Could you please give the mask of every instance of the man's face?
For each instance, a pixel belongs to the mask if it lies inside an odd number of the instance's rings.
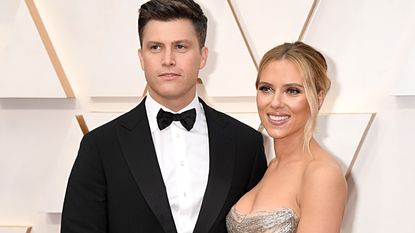
[[[195,30],[190,20],[186,19],[178,19],[171,21],[164,21],[150,20],[144,28],[142,42],[142,47],[138,52],[142,69],[143,69],[149,88],[149,94],[159,103],[176,111],[184,107],[194,99],[196,92],[196,87],[199,70],[205,66],[207,55],[207,47],[200,48]]]

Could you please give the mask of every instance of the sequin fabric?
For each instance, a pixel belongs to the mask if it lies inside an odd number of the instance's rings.
[[[226,222],[228,233],[295,233],[296,231],[299,219],[291,208],[280,208],[276,210],[264,211],[260,211],[253,214],[243,214],[239,212],[233,207],[232,207],[226,218]]]

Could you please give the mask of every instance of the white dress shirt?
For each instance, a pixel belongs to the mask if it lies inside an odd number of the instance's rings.
[[[209,145],[208,132],[205,114],[197,95],[190,104],[178,112],[174,112],[158,103],[148,94],[145,104],[148,119],[158,161],[166,188],[168,198],[172,213],[178,233],[192,233],[196,223],[207,184],[209,171]],[[192,108],[196,108],[196,120],[192,129],[188,131],[183,127],[179,121],[173,121],[171,125],[160,131],[158,127],[156,117],[160,108],[173,113],[180,113]]]

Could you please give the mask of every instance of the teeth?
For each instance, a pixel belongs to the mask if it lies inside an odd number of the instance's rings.
[[[268,116],[272,119],[271,120],[275,121],[279,121],[286,120],[290,117],[286,116],[280,116],[270,115]]]

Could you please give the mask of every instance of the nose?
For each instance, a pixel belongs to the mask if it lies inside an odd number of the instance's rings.
[[[173,52],[171,48],[166,48],[163,55],[163,59],[162,64],[166,66],[170,66],[175,65],[175,57]]]
[[[276,108],[281,107],[283,104],[283,97],[281,93],[276,92],[273,96],[271,102],[271,107]]]

